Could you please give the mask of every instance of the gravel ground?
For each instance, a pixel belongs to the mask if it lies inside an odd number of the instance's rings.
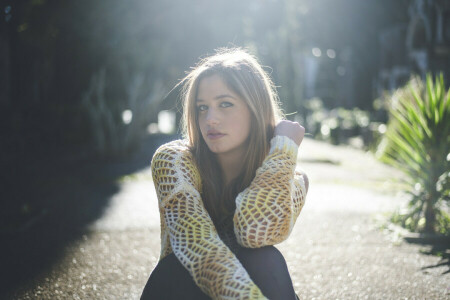
[[[299,155],[299,165],[310,177],[310,188],[305,206],[289,239],[278,246],[286,258],[293,280],[295,288],[301,299],[450,299],[450,263],[437,256],[427,254],[432,246],[405,242],[398,231],[378,229],[386,213],[405,204],[405,197],[396,191],[398,187],[392,178],[400,175],[396,171],[376,162],[371,155],[352,148],[331,145],[307,139],[303,142]],[[89,226],[88,230],[77,239],[66,245],[61,255],[48,267],[4,297],[8,299],[138,299],[150,273],[157,263],[160,248],[159,241],[159,215],[149,168],[145,168],[132,176],[125,176],[119,184],[119,191],[113,195],[103,215]],[[447,243],[444,248],[448,255],[450,251]]]

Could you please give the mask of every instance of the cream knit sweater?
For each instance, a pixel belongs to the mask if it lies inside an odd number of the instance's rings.
[[[178,140],[160,146],[153,157],[151,166],[153,179],[158,198],[161,221],[161,259],[173,252],[181,263],[189,272],[198,286],[213,299],[266,299],[259,289],[253,282],[240,262],[219,237],[212,221],[203,204],[201,197],[202,183],[186,141]],[[305,202],[306,190],[302,174],[295,170],[298,147],[292,140],[284,136],[275,136],[271,141],[271,148],[250,186],[236,197],[236,208],[233,221],[235,234],[238,242],[242,246],[255,248],[280,243],[288,237]]]

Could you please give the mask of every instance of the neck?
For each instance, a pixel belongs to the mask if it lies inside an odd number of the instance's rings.
[[[222,169],[224,175],[225,185],[229,184],[232,180],[238,176],[242,170],[243,165],[244,153],[228,153],[226,154],[218,155],[218,161]]]

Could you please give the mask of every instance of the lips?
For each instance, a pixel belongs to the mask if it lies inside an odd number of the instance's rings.
[[[224,136],[225,136],[225,134],[220,132],[216,130],[208,130],[207,133],[207,137],[212,140],[218,139]]]

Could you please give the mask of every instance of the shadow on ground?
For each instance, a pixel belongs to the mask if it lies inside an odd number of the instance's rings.
[[[437,268],[444,266],[447,266],[447,271],[443,272],[442,275],[449,274],[450,272],[450,237],[431,236],[429,237],[405,237],[405,241],[412,244],[417,244],[426,247],[425,249],[421,250],[421,253],[428,255],[438,256],[442,259],[435,265],[431,265],[423,267],[422,270]]]
[[[0,274],[2,281],[0,291],[1,295],[30,280],[48,268],[61,257],[67,244],[79,238],[86,233],[87,226],[102,216],[104,210],[107,206],[112,195],[118,192],[117,179],[125,175],[134,173],[139,170],[149,166],[152,155],[159,145],[179,137],[176,136],[152,135],[144,140],[139,150],[125,158],[113,161],[101,161],[90,159],[66,161],[57,160],[51,158],[45,161],[35,161],[21,162],[28,167],[17,166],[16,172],[19,176],[9,178],[7,186],[3,191],[3,199],[0,205],[0,240],[2,246],[0,252]]]

